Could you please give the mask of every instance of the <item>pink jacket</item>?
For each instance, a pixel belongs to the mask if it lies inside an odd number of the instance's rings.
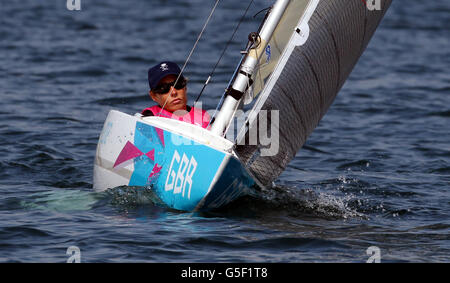
[[[207,111],[187,106],[189,112],[181,116],[176,115],[176,114],[163,109],[158,105],[154,105],[156,106],[149,107],[143,110],[141,114],[145,116],[154,116],[171,118],[200,126],[206,129],[210,129],[210,126],[208,127],[210,120],[210,116]]]

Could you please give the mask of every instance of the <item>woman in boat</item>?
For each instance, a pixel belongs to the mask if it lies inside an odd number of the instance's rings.
[[[183,75],[179,76],[182,71],[176,63],[166,61],[158,64],[149,69],[148,74],[148,78],[150,90],[149,94],[152,100],[156,102],[158,105],[146,108],[140,113],[144,116],[155,116],[171,118],[198,125],[204,128],[209,128],[210,116],[206,111],[199,108],[191,107],[187,105],[187,80]]]

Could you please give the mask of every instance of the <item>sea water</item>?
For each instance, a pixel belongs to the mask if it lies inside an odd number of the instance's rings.
[[[102,193],[92,191],[93,164],[97,142],[108,111],[113,109],[132,114],[152,105],[148,95],[147,68],[164,59],[183,64],[213,4],[198,0],[145,1],[141,0],[79,1],[81,10],[67,9],[65,1],[3,1],[0,10],[0,89],[2,102],[0,106],[0,262],[66,262],[69,258],[68,251],[80,251],[79,261],[87,262],[367,262],[375,248],[380,262],[448,262],[450,257],[450,5],[447,0],[425,1],[394,1],[368,47],[326,115],[270,191],[242,198],[219,210],[206,213],[188,213],[171,210],[158,203],[150,188],[119,187]],[[222,1],[186,69],[190,102],[196,97],[248,3],[248,1]],[[256,30],[264,14],[253,15],[270,5],[270,1],[256,1],[232,42],[201,99],[206,110],[215,108],[238,62],[249,32]]]

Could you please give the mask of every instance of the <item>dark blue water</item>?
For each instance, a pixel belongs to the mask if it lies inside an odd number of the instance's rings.
[[[82,262],[363,262],[370,258],[366,251],[371,245],[379,248],[382,262],[450,262],[450,5],[447,0],[425,1],[395,1],[370,44],[332,106],[303,148],[279,179],[274,190],[258,197],[244,197],[217,211],[206,213],[184,213],[166,209],[154,203],[151,193],[144,189],[119,188],[103,193],[92,192],[92,170],[97,141],[108,111],[113,108],[132,114],[151,105],[147,92],[146,70],[153,64],[168,59],[183,64],[212,6],[213,1],[161,0],[97,1],[81,0],[81,11],[66,10],[66,1],[9,1],[0,4],[0,191],[0,262],[66,262],[68,246],[79,246]],[[222,2],[185,71],[190,80],[188,91],[192,102],[214,65],[248,2],[235,0]],[[269,5],[270,1],[257,1],[229,48],[202,100],[206,110],[215,107],[238,61],[248,33],[256,29],[262,16],[250,17]]]

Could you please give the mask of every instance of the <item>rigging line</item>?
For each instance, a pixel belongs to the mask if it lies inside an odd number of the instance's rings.
[[[203,93],[206,87],[209,83],[216,69],[233,39],[236,33],[244,19],[248,12],[254,0],[251,0],[240,20],[234,30],[231,36],[225,46],[219,58],[208,77],[201,90],[193,105],[194,106],[197,102]]]
[[[187,58],[174,84],[172,87],[176,87],[175,86],[182,75],[183,72],[193,53],[197,46],[197,45],[201,38],[206,28],[220,1],[221,0],[216,0],[216,1],[199,35],[198,36],[196,41]],[[163,106],[162,107],[160,113],[157,115],[159,116],[162,112],[169,99],[170,95],[169,95],[166,99]],[[170,92],[172,92],[173,91],[171,87]]]
[[[270,10],[273,6],[269,6],[269,7],[263,9],[256,13],[253,17],[255,18],[261,13],[265,11],[266,12]]]

